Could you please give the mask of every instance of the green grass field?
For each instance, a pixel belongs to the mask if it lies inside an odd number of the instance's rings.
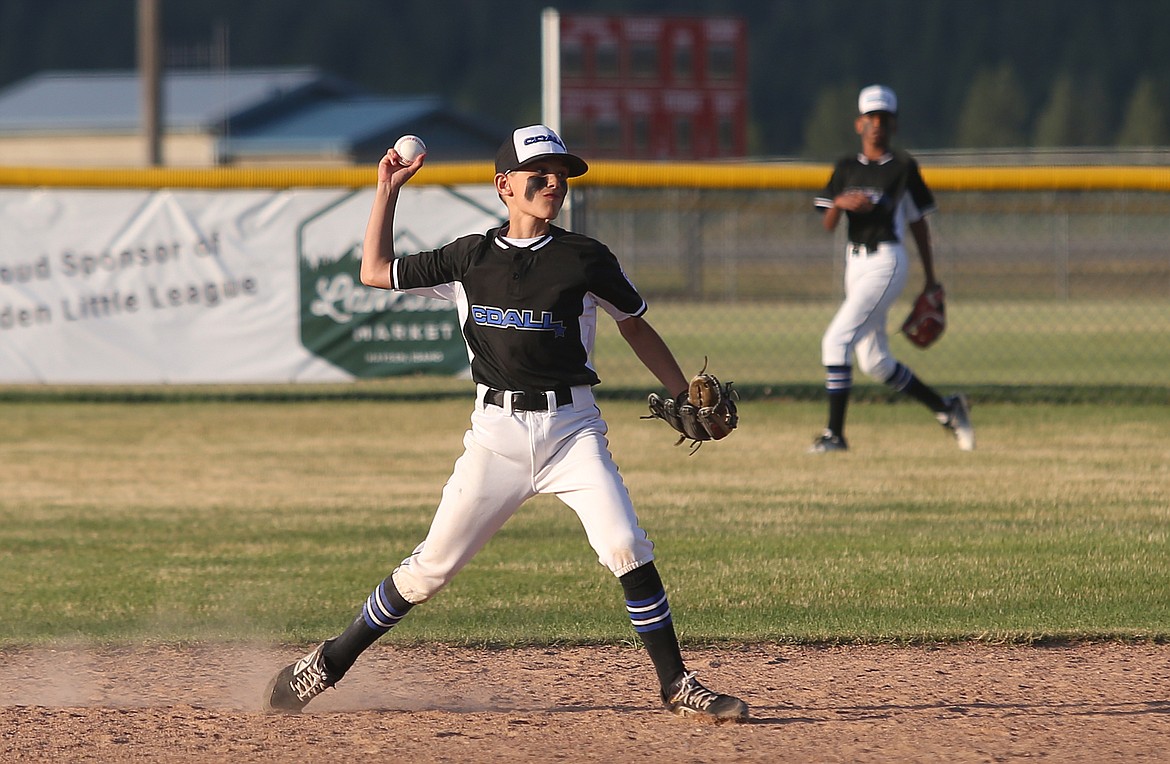
[[[896,334],[899,318],[909,311],[912,288],[907,288],[902,305],[891,312],[891,346],[895,354],[927,379],[938,384],[973,386],[1154,386],[1166,389],[1166,372],[1170,367],[1170,314],[1165,299],[1098,301],[966,301],[953,297],[948,308],[948,329],[936,345],[924,352]],[[707,354],[715,370],[729,369],[738,383],[746,385],[822,385],[823,379],[820,350],[821,335],[838,306],[835,301],[710,304],[652,302],[647,318],[668,341],[683,364],[700,364]],[[649,380],[609,321],[601,321],[596,356],[605,385],[645,387]],[[858,372],[856,382],[865,384],[869,380]]]
[[[744,401],[741,430],[689,457],[659,422],[642,421],[639,402],[603,401],[614,450],[645,527],[658,545],[659,561],[683,641],[859,642],[960,640],[1019,641],[1071,638],[1165,639],[1170,636],[1170,409],[1162,405],[1020,405],[974,401],[979,450],[961,454],[925,410],[911,404],[858,403],[851,409],[849,453],[815,457],[803,453],[824,417],[820,403],[767,400]],[[373,586],[421,539],[459,446],[471,404],[465,399],[429,400],[0,402],[0,645],[74,642],[309,641],[329,636],[349,622]],[[543,497],[527,504],[445,592],[412,613],[387,639],[482,644],[624,642],[633,638],[616,581],[596,561],[575,518],[554,499]]]
[[[906,293],[902,304],[891,312],[891,346],[895,355],[931,384],[947,390],[960,389],[979,394],[984,400],[1027,402],[1170,403],[1166,374],[1170,366],[1170,315],[1165,300],[975,301],[953,300],[948,310],[948,329],[938,343],[924,352],[897,334],[896,318],[910,309]],[[708,357],[711,369],[725,380],[733,380],[746,397],[783,397],[819,401],[823,395],[824,370],[820,363],[820,338],[839,303],[837,301],[706,303],[652,301],[648,319],[670,344],[685,372],[694,373]],[[335,384],[179,386],[149,385],[115,387],[18,385],[0,386],[0,401],[89,400],[187,400],[428,399],[448,395],[467,396],[471,384],[465,379],[413,376]],[[594,360],[603,380],[598,395],[641,399],[657,384],[625,344],[611,320],[599,320]],[[889,399],[886,387],[855,370],[856,393],[860,399]]]

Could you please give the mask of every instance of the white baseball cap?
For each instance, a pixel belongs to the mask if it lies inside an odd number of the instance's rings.
[[[512,136],[501,145],[496,156],[496,172],[505,174],[541,158],[550,157],[560,157],[567,161],[570,177],[575,177],[585,174],[588,170],[588,165],[584,160],[568,152],[562,139],[550,127],[539,124],[515,129]]]
[[[891,114],[897,114],[897,98],[893,90],[883,85],[872,85],[862,89],[859,94],[858,105],[859,114],[863,115],[873,112],[887,112]]]

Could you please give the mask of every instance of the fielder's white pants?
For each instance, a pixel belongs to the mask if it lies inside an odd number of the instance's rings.
[[[464,435],[465,452],[457,459],[426,538],[393,572],[394,585],[406,600],[417,605],[435,595],[482,548],[525,501],[537,494],[554,494],[576,513],[601,564],[617,577],[653,560],[653,544],[639,525],[629,495],[608,448],[607,428],[588,386],[573,387],[573,404],[550,411],[511,411],[509,395],[506,407],[483,404],[485,388],[479,385],[470,428]]]
[[[908,259],[905,247],[901,243],[881,243],[876,251],[858,250],[855,255],[853,244],[846,247],[845,298],[822,337],[822,362],[824,366],[850,366],[850,356],[855,353],[860,371],[883,383],[894,373],[897,362],[890,351],[887,329],[889,311],[905,287],[908,273]]]

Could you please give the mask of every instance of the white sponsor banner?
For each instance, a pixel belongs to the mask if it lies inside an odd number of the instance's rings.
[[[0,189],[0,383],[192,383],[334,381],[421,369],[451,373],[457,352],[466,360],[451,304],[364,288],[357,280],[360,246],[374,190],[72,190]],[[398,205],[395,239],[399,255],[434,248],[462,235],[498,225],[503,209],[491,187],[450,188],[430,186],[404,190]],[[379,358],[399,361],[393,366],[377,365]],[[363,368],[362,354],[376,362]]]

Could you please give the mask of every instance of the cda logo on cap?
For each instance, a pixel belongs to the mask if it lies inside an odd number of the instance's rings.
[[[860,90],[858,102],[858,112],[863,115],[874,112],[886,112],[892,114],[897,114],[897,98],[893,90],[883,85],[872,85]]]
[[[534,161],[549,157],[559,157],[564,159],[568,166],[570,177],[577,177],[588,171],[588,165],[584,160],[568,152],[562,139],[550,128],[544,125],[533,125],[515,130],[510,138],[501,145],[496,156],[496,172],[506,174]]]

